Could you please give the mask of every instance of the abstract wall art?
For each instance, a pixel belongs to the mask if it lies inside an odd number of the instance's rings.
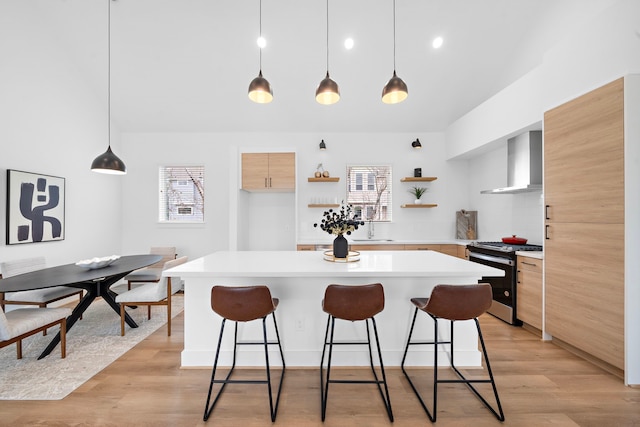
[[[50,241],[64,240],[65,220],[65,178],[8,169],[7,174],[7,220],[6,241],[7,245]]]

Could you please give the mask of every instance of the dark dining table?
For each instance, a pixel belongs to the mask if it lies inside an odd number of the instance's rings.
[[[119,317],[120,313],[119,304],[115,302],[116,293],[110,290],[111,286],[133,271],[153,264],[161,260],[161,255],[135,255],[123,256],[104,268],[89,269],[70,264],[47,268],[6,278],[0,280],[0,292],[13,292],[40,289],[58,286],[67,286],[85,289],[86,293],[67,319],[66,324],[66,330],[69,331],[84,312],[97,297],[102,297]],[[60,333],[58,333],[37,359],[41,359],[47,356],[57,345],[60,341]],[[138,326],[129,315],[125,313],[125,320],[130,327],[134,328]]]

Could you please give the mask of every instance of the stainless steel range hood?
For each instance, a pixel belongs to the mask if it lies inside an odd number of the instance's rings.
[[[531,131],[512,138],[508,139],[507,144],[508,157],[507,174],[507,187],[481,191],[482,194],[514,194],[527,192],[542,191],[542,131]]]

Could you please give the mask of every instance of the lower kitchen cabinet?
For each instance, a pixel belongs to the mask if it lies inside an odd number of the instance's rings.
[[[401,244],[371,244],[363,245],[351,244],[351,250],[358,251],[388,251],[401,250],[405,250],[405,245]]]
[[[543,330],[542,313],[543,304],[542,291],[542,260],[540,259],[522,256],[517,256],[517,292],[516,305],[517,318],[523,322],[541,331]]]

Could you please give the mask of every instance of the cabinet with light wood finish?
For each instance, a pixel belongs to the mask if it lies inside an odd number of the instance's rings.
[[[517,318],[525,323],[534,327],[540,331],[543,329],[542,320],[542,310],[543,306],[542,289],[542,260],[535,258],[521,256],[517,256],[517,294],[516,305]]]
[[[242,153],[242,189],[249,191],[260,191],[291,192],[295,190],[295,153]]]
[[[404,250],[406,245],[400,244],[369,244],[363,245],[365,244],[352,244],[349,249],[356,251],[389,251]]]
[[[566,343],[619,369],[624,368],[624,81],[619,79],[549,111],[544,114],[545,204],[545,332]]]

